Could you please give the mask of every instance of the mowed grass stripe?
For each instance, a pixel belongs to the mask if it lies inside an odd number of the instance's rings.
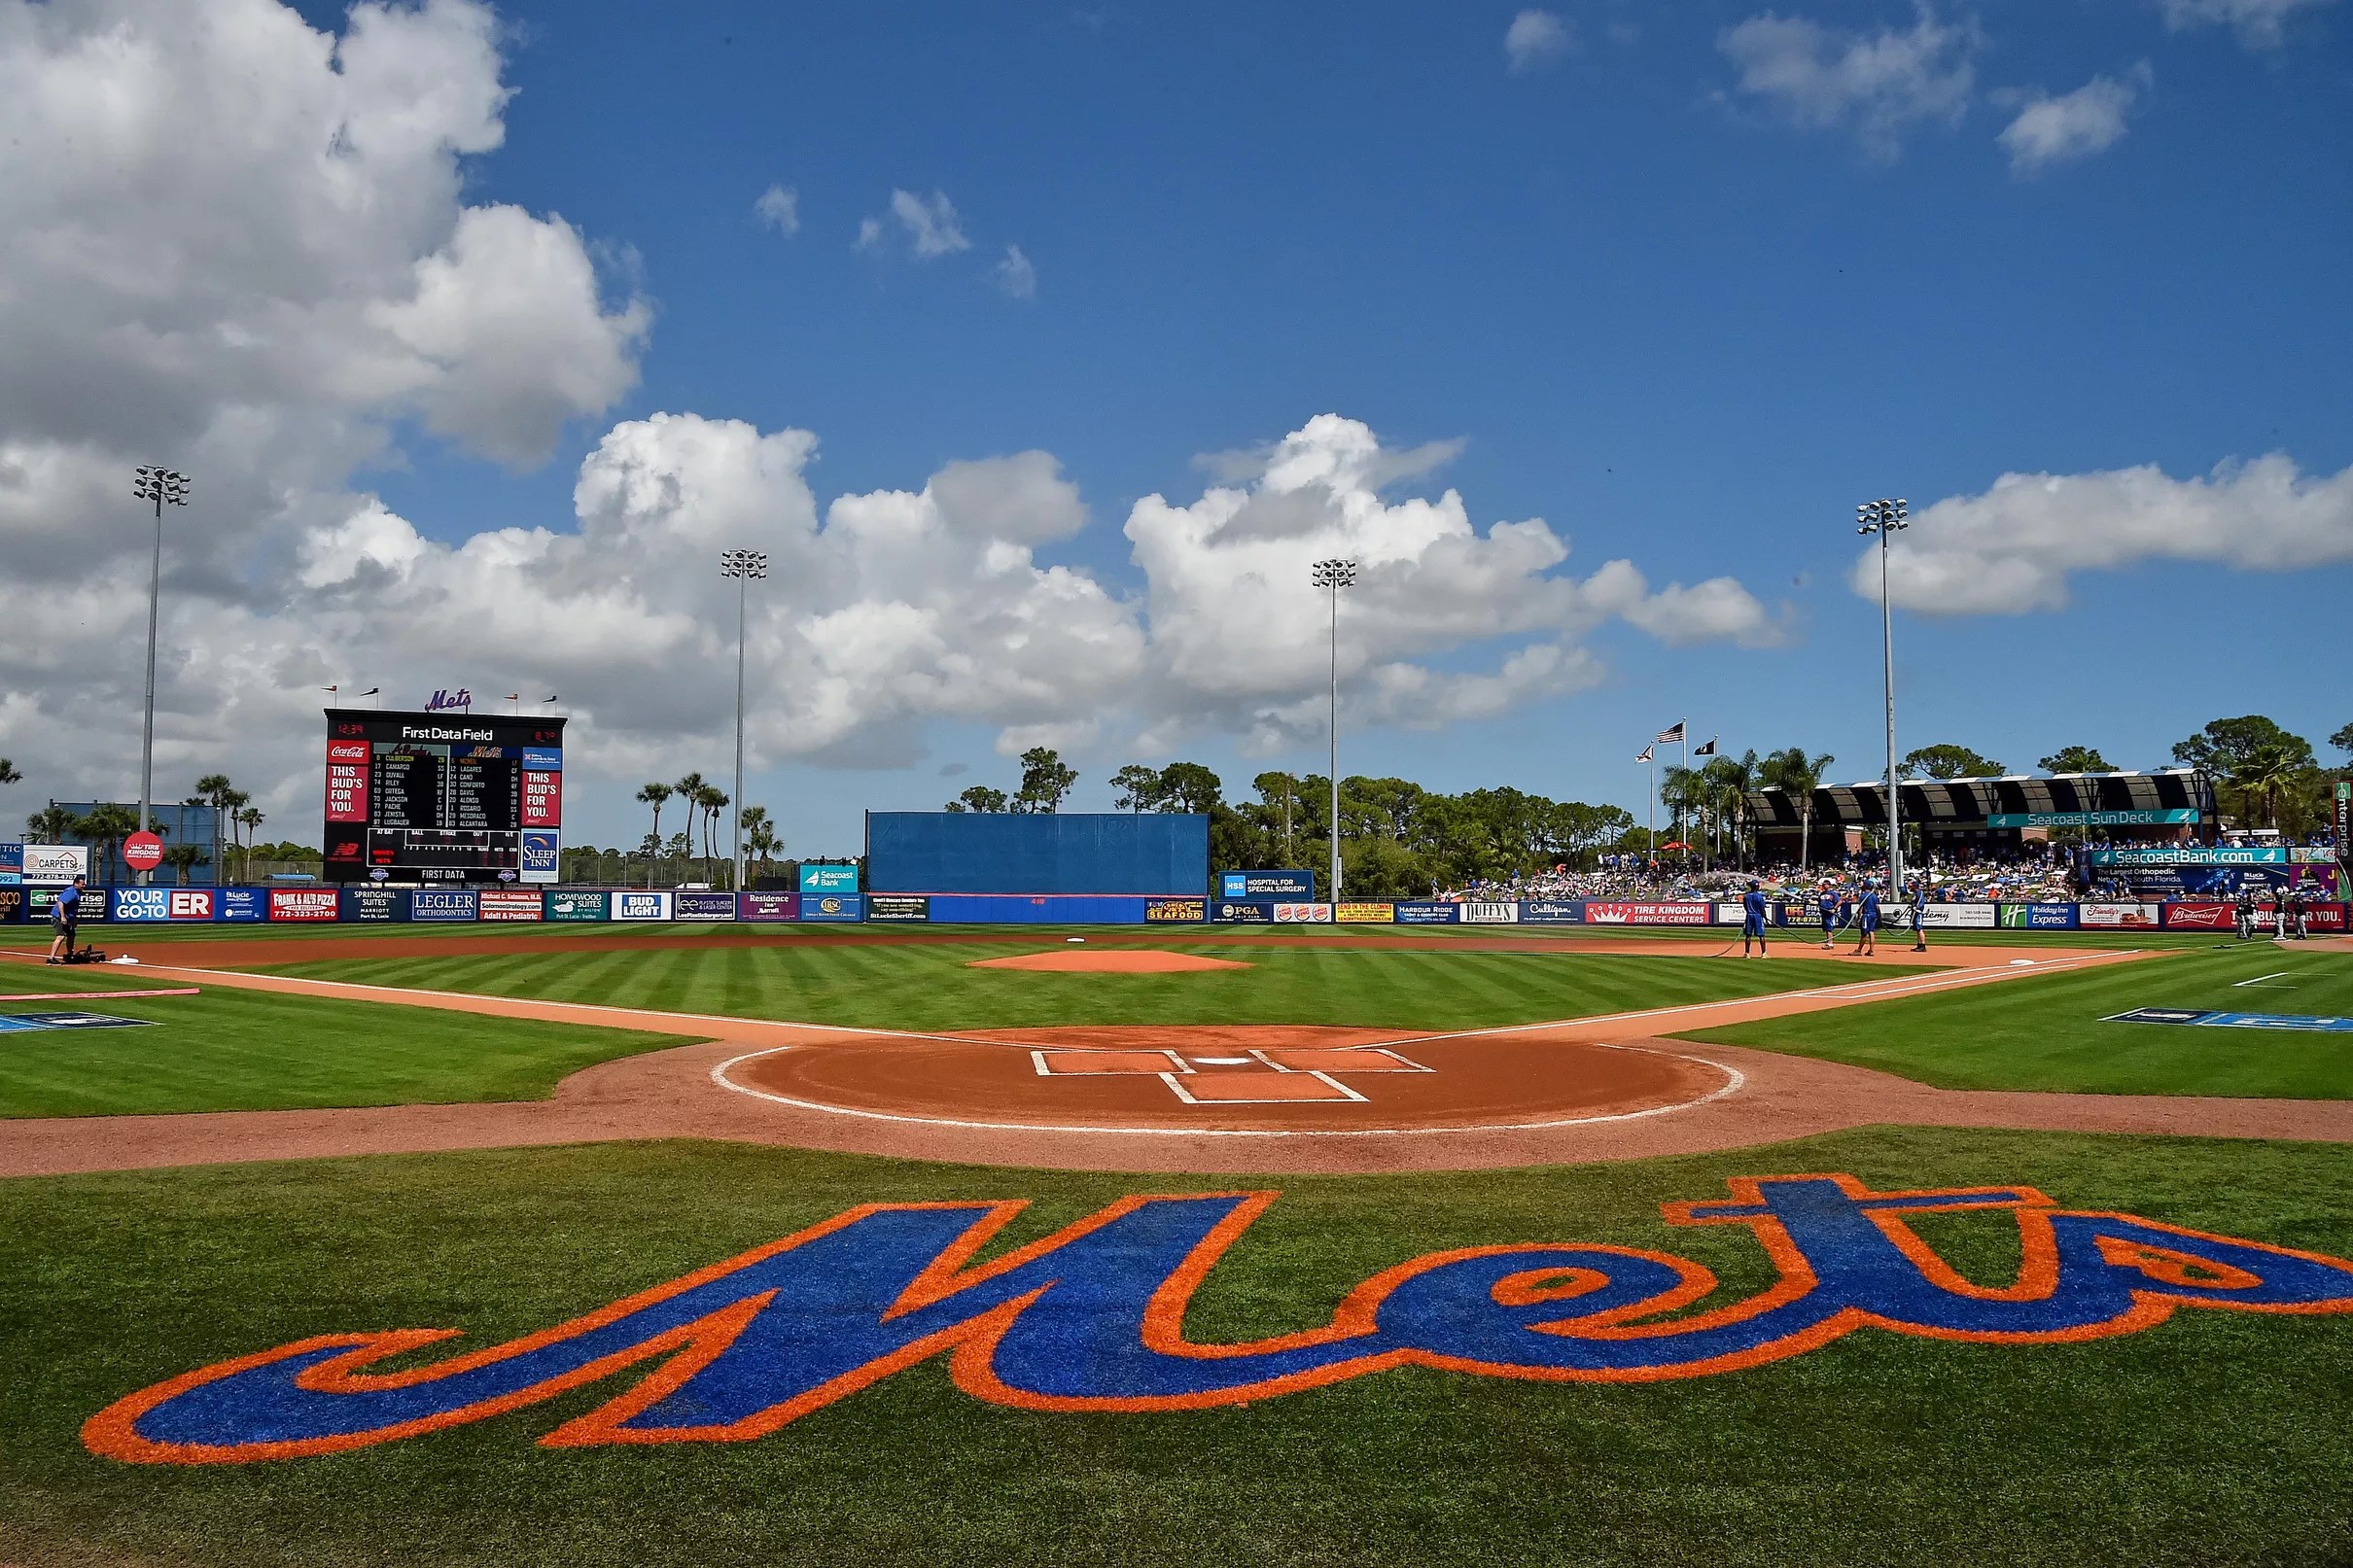
[[[600,1062],[679,1043],[665,1035],[221,988],[188,997],[114,998],[87,1003],[88,1010],[147,1021],[156,1027],[11,1032],[0,1039],[0,1118],[334,1107],[545,1098],[563,1077]],[[7,1004],[7,1012],[38,1011],[44,1004]]]
[[[971,968],[976,959],[1036,950],[1027,943],[941,946],[700,948],[342,960],[284,966],[275,972],[354,982],[663,1010],[884,1028],[941,1028],[1105,1024],[1319,1024],[1439,1029],[1483,1027],[1682,1005],[1858,981],[1854,968],[1797,958],[1751,964],[1725,958],[1232,946],[1199,949],[1248,963],[1246,969],[1152,975],[1060,973]],[[1890,964],[1875,977],[1917,972]]]
[[[2353,1098],[2353,1034],[2104,1022],[2115,1015],[2145,1008],[2335,1017],[2353,1016],[2353,958],[2260,943],[2022,979],[1993,987],[1957,989],[1876,1005],[1741,1024],[1692,1032],[1684,1038],[1757,1047],[1845,1062],[1946,1088],[2322,1098]]]

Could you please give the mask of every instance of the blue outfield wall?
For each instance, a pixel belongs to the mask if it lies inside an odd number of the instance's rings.
[[[1203,897],[1208,886],[1208,817],[1192,814],[872,813],[866,817],[866,888],[869,892],[926,895],[1108,895],[1134,898]]]
[[[1133,895],[934,893],[924,899],[929,922],[1002,924],[1118,923],[1148,924],[1200,923],[1207,918],[1207,901],[1201,897],[1149,897]]]

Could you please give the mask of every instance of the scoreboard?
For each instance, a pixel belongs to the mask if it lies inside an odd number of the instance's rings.
[[[328,880],[426,884],[551,883],[557,880],[562,790],[562,718],[329,709],[325,761],[325,867]]]

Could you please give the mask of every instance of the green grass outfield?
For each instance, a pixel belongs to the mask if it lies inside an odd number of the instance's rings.
[[[868,1201],[1033,1199],[1005,1244],[1033,1237],[1123,1194],[1225,1188],[1229,1182],[942,1167],[717,1144],[669,1143],[213,1167],[0,1182],[0,1558],[43,1568],[120,1562],[255,1568],[969,1564],[1344,1568],[1387,1564],[1797,1565],[2316,1565],[2345,1562],[2353,1525],[2353,1318],[2187,1310],[2144,1334],[2039,1347],[1932,1342],[1867,1331],[1777,1365],[1683,1382],[1602,1386],[1528,1383],[1416,1368],[1221,1410],[1158,1414],[1053,1413],[988,1406],[955,1390],[934,1359],[752,1443],[547,1449],[534,1440],[634,1381],[634,1373],[481,1423],[330,1457],[191,1469],[118,1464],[80,1447],[79,1423],[117,1397],[200,1366],[318,1333],[461,1326],[471,1345],[537,1330]],[[1880,1188],[2032,1183],[2059,1201],[2333,1254],[2353,1256],[2353,1149],[2312,1145],[1876,1129],[1735,1154],[1544,1170],[1270,1182],[1285,1194],[1208,1277],[1186,1327],[1201,1342],[1310,1328],[1372,1272],[1437,1248],[1555,1239],[1662,1248],[1713,1268],[1729,1296],[1765,1283],[1764,1256],[1745,1228],[1667,1229],[1658,1202],[1721,1196],[1728,1175],[1844,1169]],[[2016,1265],[2016,1225],[2003,1215],[1922,1215],[1920,1233],[1971,1278],[1999,1283]]]
[[[1682,1034],[1687,1039],[1749,1046],[1849,1063],[1945,1088],[2340,1098],[2353,1097],[2353,1034],[2107,1023],[2108,1016],[2145,1007],[2353,1017],[2353,957],[2268,945],[2213,947],[2205,951],[1964,989],[1847,1009],[1738,1024]]]
[[[1176,949],[1263,936],[1346,943],[1371,937],[1400,936],[1483,943],[1520,939],[1672,940],[1718,948],[1738,943],[1736,928],[1563,924],[1282,924],[1060,925],[1022,927],[941,923],[937,924],[686,922],[430,922],[422,923],[85,923],[82,939],[101,948],[195,941],[288,941],[359,938],[566,936],[586,942],[656,935],[746,934],[836,945],[846,938],[906,933],[1050,945],[1071,936],[1112,936]],[[2140,949],[2212,946],[2214,932],[1989,930],[1932,930],[1932,945]],[[46,923],[0,925],[0,948],[46,949],[52,934]],[[1819,949],[1801,926],[1773,932],[1774,950]],[[1882,931],[1882,950],[1909,949],[1900,932]],[[1851,931],[1841,936],[1842,951],[1854,945]]]
[[[201,995],[53,1002],[0,1002],[0,1014],[85,1010],[150,1021],[158,1027],[0,1032],[0,1118],[326,1107],[545,1098],[563,1077],[605,1060],[682,1043],[676,1036],[198,986]],[[11,965],[0,968],[0,991],[10,994],[164,988],[183,983],[140,979],[136,970]]]
[[[1741,961],[1736,958],[1463,952],[1305,946],[1189,946],[1250,964],[1249,969],[1134,975],[973,969],[975,960],[1036,951],[1036,942],[1006,942],[1000,931],[994,942],[634,949],[347,959],[270,967],[272,972],[387,986],[755,1018],[918,1029],[1082,1024],[1305,1024],[1425,1029],[1480,1028],[1672,1006],[1862,980],[1853,967],[1806,958]],[[1874,975],[1915,973],[1891,960]]]

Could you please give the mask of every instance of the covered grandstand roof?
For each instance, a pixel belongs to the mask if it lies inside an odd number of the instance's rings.
[[[2215,809],[2210,779],[2196,769],[1943,780],[1903,780],[1900,813],[1905,819],[1931,827],[2022,826],[2032,817],[2116,816],[2120,825],[2132,820],[2213,821]],[[1887,816],[1884,784],[1877,780],[1848,785],[1825,786],[1812,792],[1813,822],[1817,826],[1866,826],[1883,824]],[[1782,789],[1764,789],[1747,796],[1752,821],[1765,828],[1801,826],[1801,800]]]

